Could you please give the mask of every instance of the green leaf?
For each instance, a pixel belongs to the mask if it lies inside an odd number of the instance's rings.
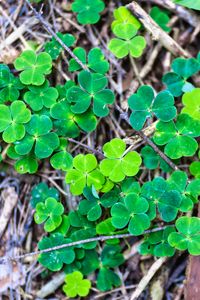
[[[86,58],[86,52],[84,48],[78,47],[76,48],[75,48],[73,52],[81,61],[81,62],[94,72],[102,74],[105,74],[109,69],[109,64],[105,59],[104,55],[101,49],[99,48],[94,48],[89,51],[87,59]],[[69,71],[72,72],[82,70],[82,68],[73,57],[69,62]]]
[[[14,101],[9,107],[3,104],[0,104],[0,132],[3,132],[2,139],[7,143],[12,143],[18,140],[21,140],[25,135],[25,128],[24,124],[30,121],[31,117],[31,113],[29,109],[27,109],[25,104],[21,101]]]
[[[38,168],[38,163],[34,156],[25,156],[20,158],[16,161],[14,166],[16,171],[20,174],[24,174],[26,173],[33,174],[37,172]]]
[[[45,51],[50,55],[53,60],[57,59],[62,51],[63,49],[63,48],[57,40],[53,37],[50,42],[45,43],[44,48],[45,46]],[[59,32],[58,31],[57,35],[63,42],[67,47],[70,47],[74,44],[75,40],[74,36],[70,34],[63,34]]]
[[[97,190],[101,189],[105,181],[105,179],[97,167],[97,161],[94,155],[90,154],[85,155],[81,154],[78,154],[73,160],[73,168],[67,172],[66,179],[66,183],[70,183],[70,191],[75,195],[79,195],[83,193],[83,190],[85,186],[89,186],[89,187],[93,185]]]
[[[36,207],[37,203],[43,202],[44,203],[47,198],[53,198],[57,200],[59,199],[59,194],[57,190],[58,189],[53,188],[49,188],[46,183],[45,183],[42,182],[36,185],[35,185],[31,191],[31,197],[30,202],[31,200],[31,205],[34,209]]]
[[[104,2],[101,0],[89,1],[91,0],[75,0],[72,4],[71,9],[72,7],[72,11],[78,13],[77,18],[77,19],[79,23],[84,25],[87,24],[94,24],[98,22],[100,18],[100,12],[102,12],[104,10],[105,6]]]
[[[98,274],[97,279],[97,288],[101,291],[106,291],[110,290],[114,287],[117,287],[121,285],[121,281],[118,275],[111,270],[107,268],[103,267],[104,268],[101,268]]]
[[[115,19],[112,23],[111,25],[112,31],[113,31],[116,25],[123,24],[130,24],[134,25],[135,29],[137,30],[141,27],[141,23],[139,22],[137,18],[135,18],[131,12],[125,7],[124,6],[120,6],[120,7],[114,10],[113,14]]]
[[[65,264],[71,264],[75,259],[75,253],[73,248],[71,247],[64,247],[66,248],[59,249],[55,251],[46,252],[39,255],[38,260],[42,265],[52,271],[58,271],[62,269],[64,263]],[[42,250],[50,248],[61,245],[67,244],[73,242],[69,239],[64,237],[61,233],[55,233],[50,235],[50,237],[44,237],[38,244],[39,250]]]
[[[193,118],[199,120],[200,120],[200,88],[196,88],[191,91],[192,92],[187,92],[183,95],[182,100],[182,104],[183,102],[184,107],[181,112],[181,113],[185,113],[189,115]]]
[[[197,10],[200,10],[200,0],[192,1],[194,0],[174,0],[172,1],[179,5],[185,6],[185,7]]]
[[[132,112],[130,118],[130,122],[132,126],[135,130],[141,130],[146,122],[147,118],[155,116],[163,122],[167,122],[175,118],[176,114],[176,109],[174,105],[174,99],[171,93],[167,91],[159,92],[155,98],[153,89],[149,86],[144,85],[139,88],[136,94],[131,95],[128,100],[128,104]]]
[[[34,215],[34,219],[37,224],[41,224],[45,222],[44,227],[45,231],[50,232],[54,231],[57,227],[59,227],[62,221],[62,214],[64,213],[64,209],[63,205],[53,198],[47,198],[44,203],[42,202],[38,203],[36,206],[36,211]]]
[[[85,297],[88,295],[91,287],[91,281],[87,279],[83,279],[83,275],[82,273],[78,271],[74,271],[73,273],[69,274],[66,275],[65,279],[65,283],[67,283],[63,286],[63,290],[66,295],[71,298],[75,298],[76,296]]]
[[[67,99],[70,104],[71,102],[71,110],[76,114],[80,114],[86,112],[89,107],[93,102],[92,108],[95,115],[101,117],[106,117],[109,113],[108,104],[112,104],[114,101],[114,93],[110,90],[105,88],[108,84],[108,80],[104,75],[96,73],[91,73],[87,71],[81,71],[78,76],[78,80],[80,87],[76,86],[77,87],[71,87],[67,92]]]
[[[58,97],[58,93],[56,89],[52,87],[49,87],[49,82],[46,80],[43,85],[39,86],[29,86],[29,91],[24,94],[24,99],[26,103],[30,106],[32,110],[37,111],[41,110],[44,107],[49,108],[54,104],[55,104]]]
[[[32,149],[34,149],[34,152],[37,158],[41,159],[49,157],[53,152],[59,145],[59,140],[57,134],[53,132],[49,132],[52,130],[52,123],[51,119],[47,116],[43,115],[41,116],[37,115],[33,115],[30,121],[26,125],[26,134],[22,140],[16,142],[16,144],[15,149],[17,153],[21,155],[25,155],[31,152]]]
[[[200,255],[200,218],[194,217],[189,217],[183,216],[185,217],[180,217],[176,222],[176,227],[178,231],[179,232],[174,232],[169,235],[168,241],[171,246],[177,248],[175,249],[182,250],[182,251],[187,249],[191,255]]]
[[[163,83],[167,86],[168,90],[176,97],[180,96],[184,93],[182,92],[190,91],[194,89],[194,87],[191,83],[187,81],[188,78],[197,73],[200,69],[200,64],[198,60],[194,58],[190,58],[186,59],[182,58],[177,58],[173,60],[172,64],[172,68],[173,72],[170,72],[164,75],[162,79]]]
[[[172,121],[168,122],[161,122],[163,121],[158,122],[156,126],[156,130],[153,138],[154,142],[158,145],[165,145],[164,150],[165,154],[172,159],[177,159],[183,156],[193,156],[198,148],[198,144],[194,138],[200,136],[200,121],[192,118],[186,114],[178,115],[176,123]]]
[[[132,57],[136,57],[136,58],[141,56],[145,47],[146,47],[146,43],[145,39],[141,36],[136,36],[137,31],[134,25],[130,24],[119,24],[113,27],[115,28],[113,29],[114,33],[118,38],[111,39],[111,40],[108,45],[108,49],[118,58],[122,58],[128,55],[129,53]]]
[[[55,170],[60,170],[65,171],[69,170],[72,166],[72,164],[73,158],[71,154],[65,150],[63,150],[56,153],[51,157],[50,162],[52,166]]]
[[[191,174],[197,178],[200,178],[200,161],[195,161],[193,162],[192,162],[189,168]],[[199,150],[198,154],[199,160],[200,158],[200,152]]]
[[[81,129],[87,132],[93,131],[96,128],[97,124],[97,120],[96,118],[90,109],[85,112],[81,114],[77,114],[73,113],[68,102],[65,100],[58,103],[57,103],[51,107],[50,113],[52,117],[57,120],[54,123],[56,130],[57,134],[62,136],[71,137],[73,138],[78,136],[80,133],[80,129]]]
[[[136,194],[132,193],[125,197],[124,201],[124,205],[123,203],[117,203],[112,206],[111,210],[112,222],[113,226],[120,229],[123,228],[128,225],[128,230],[131,234],[135,235],[139,235],[143,233],[150,225],[150,221],[149,218],[146,213],[148,211],[149,205],[146,199],[140,197]]]
[[[110,180],[114,182],[118,182],[122,181],[125,177],[126,176],[133,176],[137,174],[142,161],[140,156],[137,152],[133,151],[128,153],[124,155],[125,149],[126,149],[126,145],[124,141],[118,138],[116,138],[107,143],[103,146],[103,148],[104,154],[107,158],[101,161],[100,166],[100,170],[104,176],[108,176]]]
[[[159,177],[158,177],[153,180],[154,181],[144,183],[142,187],[141,196],[147,199],[149,203],[149,207],[148,214],[151,220],[153,220],[156,216],[157,209],[160,214],[160,216],[165,222],[169,222],[174,220],[176,217],[181,206],[182,199],[180,194],[177,190],[171,189],[169,189],[169,187],[167,183],[163,178]]]
[[[45,75],[50,74],[52,66],[52,62],[51,58],[49,54],[44,52],[40,53],[37,56],[34,51],[30,50],[26,50],[15,60],[14,65],[16,69],[17,70],[22,71],[20,74],[20,79],[23,84],[30,85],[30,84],[38,86],[43,84],[45,80]]]
[[[158,6],[157,8],[156,6],[152,8],[150,12],[150,15],[157,24],[165,31],[169,33],[171,30],[171,29],[168,25],[167,27],[168,22],[169,24],[170,18],[167,13],[167,11],[161,10]]]

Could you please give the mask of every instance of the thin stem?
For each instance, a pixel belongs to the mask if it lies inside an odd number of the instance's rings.
[[[31,256],[35,256],[43,253],[47,253],[58,250],[70,247],[73,247],[78,245],[85,244],[98,241],[102,241],[114,239],[119,239],[132,237],[135,236],[129,233],[128,233],[126,234],[122,234],[107,236],[101,236],[92,238],[84,239],[86,240],[81,240],[65,244],[64,244],[49,248],[28,253],[11,257],[7,256],[1,257],[0,259],[0,263],[11,260],[18,260],[27,257]],[[143,235],[144,234],[147,234],[163,230],[167,227],[171,227],[174,225],[169,225],[167,226],[156,228],[149,230],[144,231]]]

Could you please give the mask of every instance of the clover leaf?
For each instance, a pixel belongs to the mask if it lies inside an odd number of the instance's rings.
[[[45,80],[45,75],[50,74],[51,72],[52,64],[52,60],[49,54],[44,52],[40,53],[37,55],[34,51],[30,50],[26,50],[15,60],[14,65],[17,70],[22,71],[20,74],[20,80],[23,84],[30,85],[30,84],[38,86],[43,84]]]
[[[166,122],[159,121],[156,126],[156,130],[153,138],[154,142],[158,145],[165,145],[164,150],[165,154],[172,159],[177,159],[183,156],[193,156],[198,148],[198,144],[194,138],[200,136],[200,124],[199,120],[196,120],[185,114],[178,115],[176,123],[172,121]]]
[[[150,220],[147,214],[145,213],[148,211],[149,205],[146,199],[142,197],[139,197],[137,194],[133,193],[125,197],[124,202],[125,203],[117,203],[112,206],[111,210],[112,222],[113,226],[119,229],[123,228],[128,225],[128,230],[131,234],[135,235],[139,235],[143,233],[150,225]]]
[[[166,11],[162,10],[158,7],[152,7],[151,12],[150,10],[150,15],[153,19],[164,31],[169,33],[171,30],[172,29],[168,26],[166,25],[169,23],[170,19]]]
[[[69,274],[66,275],[65,279],[65,283],[67,283],[63,286],[63,290],[68,297],[73,298],[77,296],[84,297],[86,297],[89,293],[91,286],[91,281],[87,279],[83,279],[83,275],[82,273],[78,271],[74,271],[73,273]]]
[[[145,123],[147,118],[155,116],[162,121],[165,122],[171,121],[176,115],[176,109],[174,105],[174,98],[170,92],[166,90],[167,91],[160,91],[155,98],[153,89],[149,86],[144,85],[139,88],[136,94],[131,95],[128,100],[128,104],[132,112],[130,118],[130,122],[132,126],[135,130],[141,130]]]
[[[57,227],[59,227],[62,221],[62,215],[64,211],[64,209],[63,205],[53,198],[47,198],[44,203],[41,202],[36,205],[36,211],[34,215],[34,219],[37,224],[40,224],[45,222],[44,227],[45,231],[50,232],[54,231]]]
[[[55,104],[58,97],[58,93],[56,89],[57,88],[49,87],[49,83],[47,80],[40,86],[29,86],[29,91],[24,94],[24,99],[27,104],[35,111],[40,111],[43,107],[49,108],[54,104]]]
[[[173,2],[179,5],[181,5],[191,9],[200,10],[200,3],[199,1],[183,0],[173,0]]]
[[[103,151],[106,158],[101,161],[100,166],[100,170],[104,176],[108,176],[110,180],[114,182],[118,182],[122,181],[125,177],[126,176],[133,176],[137,174],[142,161],[140,156],[137,152],[133,151],[126,154],[125,155],[126,146],[125,142],[119,138],[115,138],[110,141],[103,146]]]
[[[19,91],[23,89],[24,86],[23,85],[18,78],[14,77],[14,76],[10,71],[10,69],[6,66],[8,65],[0,64],[0,101],[1,103],[9,101],[14,101],[18,99],[20,94],[20,92]]]
[[[85,112],[81,114],[76,114],[72,112],[70,105],[66,100],[62,100],[51,107],[50,113],[51,115],[56,121],[54,121],[54,125],[56,129],[56,133],[59,135],[73,138],[79,136],[80,132],[80,128],[81,129],[87,132],[93,131],[96,128],[97,124],[97,120],[96,118],[90,109]]]
[[[119,24],[115,26],[114,25],[113,31],[117,38],[112,38],[108,45],[108,49],[118,58],[122,58],[128,55],[129,54],[133,57],[139,57],[142,55],[143,51],[146,46],[146,42],[143,36],[136,36],[137,32],[137,30],[133,24]]]
[[[107,291],[111,289],[113,288],[111,287],[117,287],[121,285],[121,281],[119,277],[111,268],[114,268],[122,264],[124,261],[123,255],[120,253],[121,249],[119,246],[115,245],[106,245],[102,251],[100,258],[100,264],[101,266],[99,272],[97,276],[97,288],[101,291]]]
[[[197,178],[200,178],[200,161],[195,161],[193,162],[192,162],[189,168],[191,174]],[[199,160],[200,158],[200,152],[199,150],[198,154]]]
[[[173,232],[169,235],[168,240],[169,244],[177,249],[182,251],[187,249],[191,255],[200,255],[200,218],[196,217],[189,217],[183,216],[185,217],[180,217],[176,222],[175,224],[178,231],[179,232]]]
[[[60,170],[67,171],[67,170],[72,168],[72,163],[73,159],[72,155],[68,152],[66,148],[67,148],[67,141],[64,139],[60,139],[60,145],[58,149],[57,149],[55,154],[51,157],[50,162],[53,168],[57,170]]]
[[[30,155],[22,157],[21,157],[15,162],[14,166],[16,171],[20,174],[27,174],[25,173],[33,174],[37,172],[38,168],[38,163],[35,157],[33,156],[28,156]]]
[[[46,183],[42,182],[33,187],[31,191],[31,197],[30,202],[31,200],[31,205],[34,209],[36,207],[37,203],[43,202],[44,203],[47,198],[53,198],[57,200],[59,199],[59,194],[57,190],[58,189],[53,188],[49,188]]]
[[[130,24],[134,25],[134,26],[137,31],[141,26],[141,24],[136,17],[134,17],[132,13],[125,7],[124,6],[120,6],[120,7],[114,10],[113,14],[115,19],[112,23],[111,26],[112,30],[114,30],[114,28],[116,25],[123,24]]]
[[[170,172],[171,170],[170,166],[163,160],[157,152],[155,152],[153,148],[149,146],[146,146],[142,148],[141,153],[145,167],[151,170],[157,169],[159,167],[165,172]]]
[[[83,215],[87,215],[87,219],[90,221],[95,221],[100,218],[102,214],[102,210],[101,206],[105,207],[103,208],[108,208],[110,207],[118,201],[118,197],[115,192],[116,191],[111,191],[107,193],[106,193],[101,197],[102,198],[93,196],[91,189],[86,187],[83,192],[83,196],[84,195],[86,199],[80,201],[78,209],[81,214]]]
[[[147,182],[142,186],[141,195],[143,197],[147,199],[149,204],[149,208],[148,213],[150,219],[152,220],[156,217],[156,213],[158,209],[160,216],[165,222],[169,222],[175,219],[181,206],[182,200],[180,193],[176,190],[174,190],[170,189],[168,184],[162,177],[158,177],[151,181]]]
[[[168,90],[176,97],[181,96],[183,92],[185,92],[190,91],[194,89],[194,87],[191,83],[187,81],[188,78],[197,73],[200,69],[200,64],[198,60],[194,58],[190,58],[186,59],[182,58],[177,58],[175,59],[174,59],[171,66],[173,71],[165,74],[162,79],[163,83],[167,86]]]
[[[101,0],[75,0],[72,4],[72,11],[78,13],[77,18],[77,19],[79,23],[84,25],[87,24],[94,24],[98,22],[100,18],[100,17],[99,13],[103,11],[105,7],[105,5],[103,1]]]
[[[38,260],[41,264],[47,268],[52,271],[58,271],[62,269],[64,263],[65,264],[70,264],[74,261],[75,257],[75,253],[73,248],[71,247],[67,247],[65,248],[64,248],[48,252],[40,254],[38,258]],[[70,239],[66,238],[60,233],[54,233],[49,236],[51,237],[44,237],[38,244],[39,250],[42,250],[50,248],[61,245],[67,244],[72,242]]]
[[[198,201],[198,196],[196,197],[191,194],[191,184],[192,182],[193,187],[192,185],[193,190],[194,188],[195,181],[188,183],[190,184],[187,184],[188,180],[187,174],[185,172],[181,171],[176,171],[171,174],[167,181],[171,189],[179,191],[181,195],[182,199],[180,209],[182,212],[186,212],[193,209],[194,202]]]
[[[181,112],[189,115],[193,118],[199,120],[200,120],[200,88],[196,88],[189,92],[184,93],[183,97],[182,98],[182,102],[184,106],[184,107]]]
[[[85,65],[92,71],[97,73],[104,74],[109,71],[109,64],[105,59],[104,55],[101,49],[99,48],[94,48],[89,51],[87,58],[86,57],[86,52],[84,48],[78,47],[73,50],[74,55],[79,58],[81,62]],[[72,72],[82,70],[82,68],[74,58],[71,58],[69,62],[69,71]]]
[[[79,114],[87,111],[93,101],[92,109],[95,115],[99,117],[104,117],[108,115],[109,111],[107,105],[114,103],[114,93],[110,89],[106,89],[108,82],[107,78],[103,75],[98,73],[91,73],[87,71],[81,71],[78,76],[78,81],[80,86],[71,87],[67,92],[67,99],[70,104],[71,102],[71,108],[72,112]]]
[[[175,251],[175,249],[169,245],[168,240],[169,234],[175,231],[174,227],[167,227],[163,230],[161,230],[154,232],[153,232],[145,236],[144,242],[140,245],[138,251],[139,249],[140,254],[145,255],[151,254],[158,257],[170,257],[174,255]]]
[[[31,152],[32,149],[34,149],[34,152],[37,158],[41,159],[49,157],[53,152],[59,145],[59,140],[57,134],[53,132],[49,132],[52,130],[52,123],[51,119],[47,116],[43,115],[41,116],[37,115],[33,115],[30,121],[26,125],[26,134],[22,140],[16,142],[16,144],[15,149],[17,153],[21,155],[25,155]]]
[[[62,45],[53,37],[50,42],[45,43],[44,48],[45,46],[45,51],[51,56],[52,60],[54,60],[58,58],[63,49]],[[59,32],[58,31],[57,35],[63,42],[67,47],[69,47],[73,45],[75,41],[75,39],[73,35],[69,34],[63,34]]]
[[[23,138],[25,134],[25,128],[24,124],[30,121],[31,117],[31,113],[24,103],[25,102],[19,101],[18,100],[11,103],[10,107],[9,107],[3,104],[0,104],[0,132],[3,132],[2,137],[4,141],[8,143],[12,143]]]
[[[66,177],[66,183],[70,183],[70,191],[75,195],[81,195],[85,186],[89,186],[89,187],[93,185],[97,190],[102,188],[103,185],[105,181],[105,179],[97,167],[98,167],[97,161],[94,155],[90,154],[82,155],[84,154],[80,154],[73,158],[73,168],[67,172]]]

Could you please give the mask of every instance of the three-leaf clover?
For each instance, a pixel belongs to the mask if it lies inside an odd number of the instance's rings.
[[[58,92],[56,88],[50,87],[49,86],[49,82],[46,80],[43,85],[39,86],[29,86],[29,91],[24,94],[24,99],[27,104],[35,111],[40,111],[43,107],[49,108],[54,104],[55,104],[58,97]]]
[[[76,114],[72,112],[70,105],[66,100],[64,100],[52,106],[50,112],[51,116],[55,119],[54,124],[54,125],[56,129],[56,133],[59,135],[73,138],[78,136],[80,133],[80,129],[81,129],[87,132],[93,131],[96,128],[97,124],[97,120],[96,118],[90,109],[85,112],[81,114]]]
[[[152,181],[146,182],[143,186],[142,185],[141,196],[147,199],[149,204],[149,208],[148,213],[150,219],[153,220],[156,216],[157,209],[163,221],[169,222],[175,219],[181,206],[182,200],[180,193],[176,190],[173,190],[169,188],[169,186],[165,180],[161,177],[157,177]]]
[[[14,77],[14,76],[10,71],[7,65],[1,64],[0,65],[0,102],[14,101],[18,99],[20,94],[19,90],[20,91],[24,87],[23,85],[18,78]]]
[[[74,49],[73,53],[79,58],[81,62],[94,72],[102,74],[105,74],[109,69],[109,64],[105,59],[104,55],[101,49],[99,48],[94,48],[89,51],[88,55],[87,57],[86,52],[84,48],[78,47]],[[82,70],[82,68],[74,58],[71,58],[69,62],[69,71],[72,72],[80,70]]]
[[[105,181],[104,177],[99,170],[97,161],[94,155],[90,154],[82,155],[84,154],[80,154],[73,158],[73,168],[67,172],[66,177],[66,183],[70,183],[70,191],[75,195],[81,195],[85,186],[89,186],[89,187],[93,185],[97,190],[101,189]]]
[[[67,92],[67,99],[71,104],[71,110],[75,113],[80,114],[87,111],[93,101],[92,109],[95,115],[100,117],[104,117],[108,115],[109,111],[107,105],[114,103],[114,93],[110,89],[106,89],[108,82],[107,78],[103,74],[95,73],[91,73],[87,71],[81,71],[78,76],[78,81],[80,86],[71,87]]]
[[[186,80],[200,70],[200,64],[197,59],[193,58],[183,59],[185,58],[177,58],[175,59],[174,59],[171,66],[173,71],[165,74],[162,79],[163,83],[167,86],[168,90],[176,97],[181,96],[183,92],[191,91],[194,87],[191,83]]]
[[[200,88],[196,88],[189,92],[184,93],[183,97],[182,98],[182,102],[184,106],[184,107],[181,112],[189,115],[193,118],[199,120],[200,120]]]
[[[58,271],[62,269],[64,263],[65,264],[70,264],[74,261],[75,257],[75,253],[73,248],[71,247],[66,247],[64,248],[50,251],[50,252],[43,253],[39,255],[38,260],[41,264],[47,268],[52,271]],[[66,238],[60,233],[54,233],[49,236],[51,237],[44,237],[38,244],[39,251],[40,250],[42,250],[62,245],[67,244],[72,242],[70,239]]]
[[[44,227],[45,231],[50,232],[54,231],[57,227],[59,227],[62,221],[62,215],[64,212],[64,208],[62,204],[55,199],[53,198],[47,198],[44,203],[42,202],[38,203],[36,206],[36,211],[34,215],[34,219],[37,224],[41,224],[45,222]]]
[[[112,222],[113,226],[119,229],[123,228],[128,225],[128,230],[131,234],[135,235],[139,235],[143,233],[144,231],[145,230],[149,228],[150,224],[150,220],[148,215],[147,214],[149,207],[148,201],[145,198],[141,197],[134,193],[132,193],[125,197],[124,202],[125,203],[117,203],[112,206],[111,210]]]
[[[10,107],[9,107],[3,104],[0,104],[0,132],[3,132],[2,137],[4,141],[8,143],[12,143],[18,140],[21,140],[25,135],[25,128],[24,124],[30,121],[31,117],[31,113],[24,103],[25,102],[19,101],[18,100],[11,103]]]
[[[183,156],[193,156],[198,148],[198,144],[194,138],[200,136],[200,124],[199,120],[196,120],[185,114],[178,115],[176,123],[172,121],[166,122],[159,121],[156,126],[156,130],[153,138],[154,142],[158,145],[165,145],[164,150],[165,154],[172,159],[177,159]]]
[[[34,51],[30,50],[26,50],[15,60],[14,65],[17,70],[22,71],[20,74],[20,79],[23,84],[30,85],[30,84],[38,86],[43,84],[45,80],[45,75],[50,74],[51,72],[52,65],[52,61],[51,57],[48,53],[42,52],[37,55]]]
[[[179,250],[184,250],[188,249],[189,253],[192,255],[200,255],[200,218],[196,217],[189,217],[183,216],[185,217],[180,217],[176,222],[175,224],[178,231],[179,232],[173,232],[169,235],[168,240],[169,244]]]
[[[128,100],[128,104],[132,112],[130,118],[130,122],[132,126],[135,130],[141,130],[143,127],[147,118],[155,116],[162,121],[165,122],[171,121],[176,115],[176,109],[174,105],[174,98],[170,92],[166,90],[167,91],[160,91],[155,98],[153,89],[149,86],[145,85],[139,88],[136,94],[133,94]]]
[[[124,141],[118,138],[115,138],[110,141],[103,146],[103,151],[106,158],[101,161],[100,166],[100,170],[104,176],[108,176],[110,180],[114,182],[118,182],[122,181],[125,177],[126,176],[133,176],[137,174],[142,161],[140,156],[137,152],[133,151],[131,152],[125,153],[126,147],[126,145]]]
[[[79,212],[83,215],[87,215],[88,220],[91,221],[95,221],[100,218],[102,214],[102,210],[101,206],[105,207],[103,208],[108,208],[115,204],[118,200],[120,198],[116,194],[114,190],[104,194],[101,198],[97,195],[96,198],[92,193],[91,189],[86,187],[83,192],[83,196],[84,195],[86,199],[81,200],[78,208]]]
[[[136,36],[137,32],[137,30],[133,24],[119,24],[115,26],[114,25],[113,31],[117,38],[113,38],[109,43],[108,45],[108,49],[118,58],[122,58],[128,55],[129,53],[132,57],[136,57],[136,58],[141,56],[143,51],[146,46],[146,42],[143,36]]]
[[[53,37],[50,42],[48,42],[44,45],[45,49],[45,50],[51,57],[54,60],[58,58],[60,54],[63,49],[62,45]],[[69,47],[73,45],[75,41],[75,39],[73,35],[69,34],[63,34],[59,32],[58,31],[57,35],[63,42],[67,47]]]
[[[134,17],[132,13],[125,7],[124,6],[120,6],[120,7],[114,10],[113,14],[115,19],[112,23],[111,25],[112,31],[116,25],[123,24],[133,24],[137,31],[141,26],[141,24],[136,17]]]
[[[168,238],[170,234],[171,233],[175,231],[175,228],[173,227],[167,227],[163,230],[161,230],[154,232],[150,233],[149,235],[145,236],[144,242],[140,245],[138,251],[139,249],[140,254],[144,255],[151,254],[158,257],[166,257],[164,256],[170,257],[174,255],[175,251],[175,249],[171,246],[170,246],[168,242]]]
[[[158,7],[153,7],[150,12],[150,15],[157,24],[165,31],[169,33],[171,30],[171,29],[168,25],[167,27],[168,22],[169,24],[170,18],[167,13],[166,11],[162,10]]]
[[[31,152],[32,149],[34,149],[34,152],[37,158],[41,159],[49,157],[53,152],[59,145],[59,140],[57,134],[53,132],[49,132],[52,130],[52,123],[51,119],[47,116],[43,115],[39,116],[40,115],[33,115],[30,121],[26,125],[26,134],[22,140],[16,142],[16,144],[15,149],[17,153],[21,155],[25,155]]]
[[[59,198],[59,194],[57,190],[58,189],[53,188],[49,188],[47,184],[43,182],[40,183],[36,185],[35,185],[31,191],[31,197],[30,202],[31,200],[31,205],[34,209],[36,207],[37,203],[44,202],[48,198],[53,198],[58,200]]]
[[[83,279],[83,275],[82,273],[78,271],[74,271],[73,273],[69,274],[66,275],[65,279],[65,283],[67,283],[63,286],[63,290],[68,297],[73,298],[77,296],[84,297],[86,297],[89,293],[91,286],[91,281],[87,279]]]
[[[100,18],[100,12],[102,12],[104,10],[105,6],[104,2],[101,0],[75,0],[72,4],[72,11],[78,13],[77,18],[77,19],[79,23],[84,25],[87,24],[94,24],[98,22]]]

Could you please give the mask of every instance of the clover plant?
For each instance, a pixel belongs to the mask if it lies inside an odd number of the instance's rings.
[[[168,122],[175,118],[176,114],[176,109],[174,105],[174,98],[170,92],[166,90],[158,93],[155,98],[153,89],[149,86],[144,85],[140,87],[136,93],[129,97],[128,102],[129,107],[132,111],[130,118],[130,122],[132,126],[135,130],[141,130],[143,127],[147,118],[151,117],[154,115],[159,119],[164,122]]]
[[[114,94],[111,90],[106,88],[108,84],[108,80],[103,74],[95,73],[91,73],[87,71],[81,71],[78,76],[78,82],[80,86],[74,86],[70,88],[67,92],[67,99],[70,104],[71,102],[71,108],[72,112],[76,114],[80,114],[86,112],[92,103],[92,109],[95,115],[99,117],[106,117],[109,113],[108,105],[113,104],[114,100]]]
[[[176,123],[172,121],[166,122],[159,121],[156,126],[156,130],[153,138],[154,142],[158,145],[165,145],[164,149],[164,153],[172,159],[176,159],[180,158],[184,156],[193,156],[198,148],[198,142],[193,138],[200,136],[200,121],[193,118],[186,114],[180,114],[177,118]]]
[[[171,31],[171,29],[168,25],[168,24],[170,20],[170,18],[167,11],[162,10],[158,7],[155,6],[154,8],[153,6],[150,12],[150,15],[154,20],[164,31],[169,32]]]
[[[77,19],[80,24],[94,24],[98,22],[100,18],[100,13],[104,10],[105,6],[104,2],[101,0],[75,0],[72,4],[72,11],[76,13],[77,13]]]
[[[123,24],[119,23],[121,24],[116,24],[113,28],[113,32],[117,38],[112,38],[108,45],[108,49],[118,58],[122,58],[130,54],[131,56],[136,58],[141,56],[145,47],[146,47],[146,42],[143,36],[136,36],[137,32],[135,25],[128,23]]]
[[[85,49],[80,47],[76,47],[73,52],[75,56],[79,58],[81,62],[85,65],[92,71],[97,73],[104,74],[109,71],[109,64],[107,60],[106,60],[102,51],[100,48],[94,48],[89,51],[87,56]],[[71,58],[69,62],[69,71],[72,72],[81,70],[82,68],[74,58]]]
[[[66,54],[65,62],[69,61],[67,77],[74,79],[65,82],[52,76],[46,77],[52,70],[52,58],[64,66],[61,53],[63,49],[55,38],[45,44],[45,52],[36,53],[32,50],[26,50],[14,61],[14,70],[4,64],[0,64],[0,164],[11,163],[19,174],[32,174],[40,170],[40,175],[51,182],[50,186],[43,182],[37,181],[30,194],[30,203],[34,211],[34,222],[44,228],[45,234],[38,243],[39,254],[38,260],[44,267],[53,272],[62,271],[66,273],[63,290],[67,297],[87,297],[91,288],[91,283],[86,276],[93,276],[97,289],[103,292],[121,286],[121,280],[115,269],[121,266],[125,260],[121,251],[127,250],[128,243],[121,245],[120,237],[139,236],[145,237],[139,248],[140,254],[161,257],[174,255],[176,250],[186,250],[193,255],[200,255],[200,218],[195,217],[200,191],[200,162],[194,157],[199,148],[198,141],[200,134],[200,91],[191,77],[200,71],[200,54],[195,58],[175,58],[172,63],[172,71],[164,75],[162,81],[168,88],[158,92],[148,85],[142,85],[128,99],[123,99],[126,93],[115,95],[110,86],[115,87],[114,81],[107,73],[113,60],[118,67],[117,58],[125,58],[122,64],[126,63],[126,56],[140,57],[146,45],[144,37],[136,34],[142,27],[140,23],[125,6],[114,9],[114,18],[111,28],[116,37],[109,42],[108,48],[116,57],[110,57],[109,53],[101,48],[85,49],[79,46],[74,49],[72,58]],[[77,13],[78,22],[83,25],[97,23],[106,4],[101,0],[74,0],[71,6],[73,12]],[[109,113],[114,121],[122,119],[120,125],[123,138],[113,136],[116,131],[114,127],[105,133],[99,130],[91,134],[105,116],[109,122]],[[171,30],[167,25],[170,17],[158,8],[153,8],[150,14],[154,19],[167,33]],[[75,38],[69,34],[56,33],[67,47],[74,46]],[[127,100],[131,112],[122,113],[119,104],[123,100]],[[134,143],[135,135],[142,137],[142,144]],[[155,125],[154,133],[147,127],[143,130],[144,125]],[[175,102],[174,97],[182,96],[182,103]],[[92,142],[92,146],[84,145],[85,138]],[[189,157],[189,163],[185,164],[185,157]],[[57,174],[51,181],[51,174]],[[104,52],[110,61],[105,60]],[[49,173],[43,173],[50,167]],[[57,190],[54,186],[58,187],[62,195]],[[188,175],[188,165],[191,174]],[[115,97],[117,102],[114,107]],[[118,125],[113,121],[114,126]]]
[[[77,296],[84,297],[88,295],[91,287],[91,283],[90,280],[86,279],[83,279],[83,277],[82,273],[78,271],[74,271],[73,273],[69,274],[66,275],[65,280],[65,285],[63,286],[63,290],[68,297],[73,298]]]
[[[187,58],[189,59],[181,58],[178,58],[174,59],[171,66],[172,70],[172,72],[167,73],[163,76],[162,80],[165,85],[166,85],[168,90],[176,97],[181,96],[184,92],[188,92],[193,90],[194,88],[193,84],[188,81],[189,78],[195,74],[200,71],[200,64],[198,60],[194,58]]]

